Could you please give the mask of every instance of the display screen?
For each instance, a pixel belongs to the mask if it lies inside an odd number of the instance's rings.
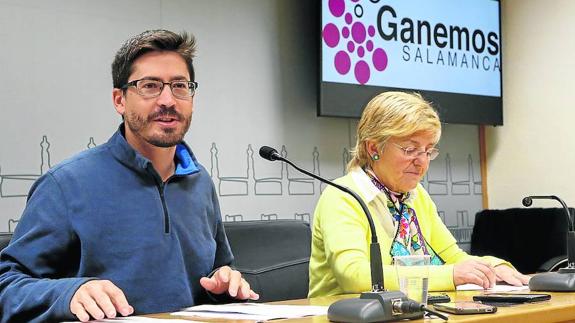
[[[503,125],[502,114],[500,8],[499,0],[322,0],[321,19],[321,78],[318,114],[322,116],[359,117],[367,102],[374,96],[385,91],[395,90],[419,92],[438,109],[442,121],[450,123],[485,124]]]

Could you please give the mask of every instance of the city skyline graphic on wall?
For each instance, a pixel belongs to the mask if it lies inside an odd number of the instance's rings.
[[[246,148],[244,158],[222,159],[220,149],[216,143],[211,143],[209,163],[206,167],[214,183],[221,204],[229,206],[225,202],[235,202],[239,199],[248,199],[256,206],[258,197],[279,196],[292,200],[290,204],[297,208],[297,197],[318,197],[326,184],[319,182],[300,173],[284,163],[277,163],[277,173],[270,175],[268,171],[265,176],[259,175],[255,159],[259,157],[250,143]],[[467,157],[467,167],[461,172],[455,172],[450,154],[446,153],[443,157],[435,160],[421,182],[431,196],[446,197],[453,199],[478,198],[473,196],[481,195],[481,177],[477,173],[471,153]],[[25,199],[32,184],[52,167],[49,138],[45,134],[40,141],[40,158],[38,171],[18,173],[10,173],[0,166],[0,208],[3,199]],[[473,226],[470,216],[480,210],[459,209],[448,211],[439,204],[437,212],[459,243],[469,243]],[[244,209],[238,208],[236,213],[233,206],[231,210],[222,215],[224,221],[297,219],[311,223],[313,210],[291,210],[290,215],[280,214],[274,210],[259,210],[248,212],[253,215],[249,217]],[[19,220],[20,214],[3,214],[0,218],[0,232],[13,232]],[[309,154],[312,166],[308,170],[321,177],[320,151],[316,146]],[[346,166],[351,157],[349,148],[342,148],[340,167],[336,176],[328,179],[332,180],[346,173]],[[243,164],[243,172],[231,174],[225,171],[221,164],[228,160]],[[280,153],[284,158],[289,158],[287,146],[282,145]],[[89,149],[97,146],[92,136],[85,147]],[[253,214],[259,214],[259,218],[254,218]]]

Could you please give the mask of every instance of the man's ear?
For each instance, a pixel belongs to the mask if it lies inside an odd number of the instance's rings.
[[[112,96],[114,105],[117,112],[119,114],[123,116],[125,112],[125,97],[124,92],[122,89],[114,88],[112,92]]]

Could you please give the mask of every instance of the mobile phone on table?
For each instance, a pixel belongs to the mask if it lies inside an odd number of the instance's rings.
[[[479,301],[489,303],[503,302],[504,303],[529,303],[543,301],[548,300],[552,297],[548,294],[535,294],[505,293],[489,293],[485,294],[472,296],[474,301]]]
[[[429,294],[427,298],[427,304],[447,303],[452,301],[451,300],[450,298],[447,294],[443,293],[438,293],[440,294]]]
[[[433,307],[438,310],[444,312],[455,314],[471,314],[494,313],[497,311],[497,307],[474,302],[452,302],[448,303],[433,304]]]

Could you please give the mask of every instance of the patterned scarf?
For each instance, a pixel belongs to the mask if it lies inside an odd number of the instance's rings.
[[[392,216],[394,224],[397,228],[393,242],[391,246],[390,253],[391,257],[407,255],[431,255],[431,265],[442,265],[445,263],[426,242],[422,234],[415,210],[406,203],[410,196],[410,192],[400,193],[392,191],[379,181],[379,180],[371,168],[364,169],[374,185],[388,197],[387,204],[389,211]]]

